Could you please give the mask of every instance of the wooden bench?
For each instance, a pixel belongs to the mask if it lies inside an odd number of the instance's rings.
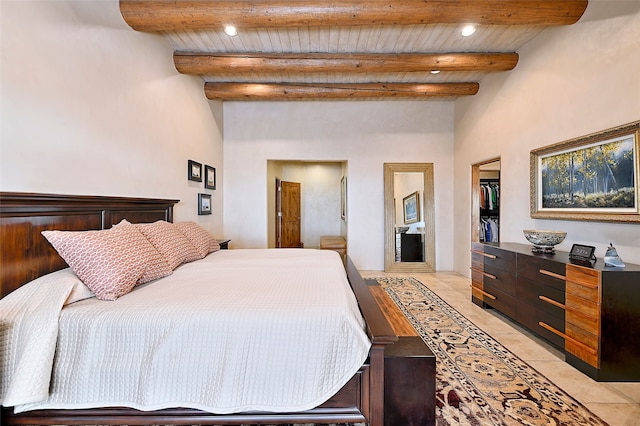
[[[346,258],[347,250],[347,243],[344,237],[338,236],[320,236],[320,250],[333,250],[339,253],[344,263]]]

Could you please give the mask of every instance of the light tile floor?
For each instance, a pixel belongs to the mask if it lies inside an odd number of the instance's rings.
[[[471,280],[454,272],[441,272],[426,274],[394,274],[377,271],[360,271],[364,278],[387,276],[401,277],[412,276],[420,281],[455,309],[507,348],[612,426],[625,426],[640,425],[640,383],[596,382],[565,362],[563,353],[504,316],[491,309],[482,309],[471,302],[470,290]]]

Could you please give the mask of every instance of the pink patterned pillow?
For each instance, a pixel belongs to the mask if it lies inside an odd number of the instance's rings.
[[[199,253],[201,258],[203,258],[208,254],[215,251],[220,250],[219,244],[209,232],[201,226],[194,222],[179,222],[174,224],[176,228],[184,234],[191,242],[195,246]]]
[[[111,229],[98,231],[42,231],[43,235],[52,245],[90,290],[94,292],[98,299],[107,300],[114,300],[130,291],[144,274],[145,270],[144,259],[136,255],[142,243],[141,239],[132,238],[132,233],[126,229]]]
[[[153,223],[137,224],[135,225],[140,231],[163,256],[172,270],[185,263],[200,259],[200,254],[196,248],[183,233],[178,230],[174,224],[164,221],[158,221]]]
[[[163,256],[139,230],[136,226],[123,219],[121,222],[113,226],[113,228],[121,228],[130,233],[129,238],[135,239],[139,246],[139,250],[135,255],[143,259],[145,266],[145,270],[141,278],[139,279],[137,284],[141,284],[173,274],[173,270]]]

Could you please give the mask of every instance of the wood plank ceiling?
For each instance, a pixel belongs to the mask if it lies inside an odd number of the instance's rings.
[[[176,69],[181,73],[202,76],[206,98],[223,100],[394,99],[450,100],[477,93],[480,81],[487,73],[512,71],[519,61],[517,50],[549,26],[570,25],[578,21],[587,7],[587,0],[562,0],[548,1],[526,0],[413,0],[285,1],[279,0],[185,1],[120,0],[121,15],[134,30],[161,33],[173,46]],[[462,26],[475,24],[476,32],[467,37],[461,35]],[[226,25],[235,25],[238,34],[230,37],[223,31]]]

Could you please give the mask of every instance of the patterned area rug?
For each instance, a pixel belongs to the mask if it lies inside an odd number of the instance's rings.
[[[436,417],[437,425],[608,425],[590,411],[459,313],[415,278],[375,278],[395,302],[436,356],[436,396],[437,400]]]

